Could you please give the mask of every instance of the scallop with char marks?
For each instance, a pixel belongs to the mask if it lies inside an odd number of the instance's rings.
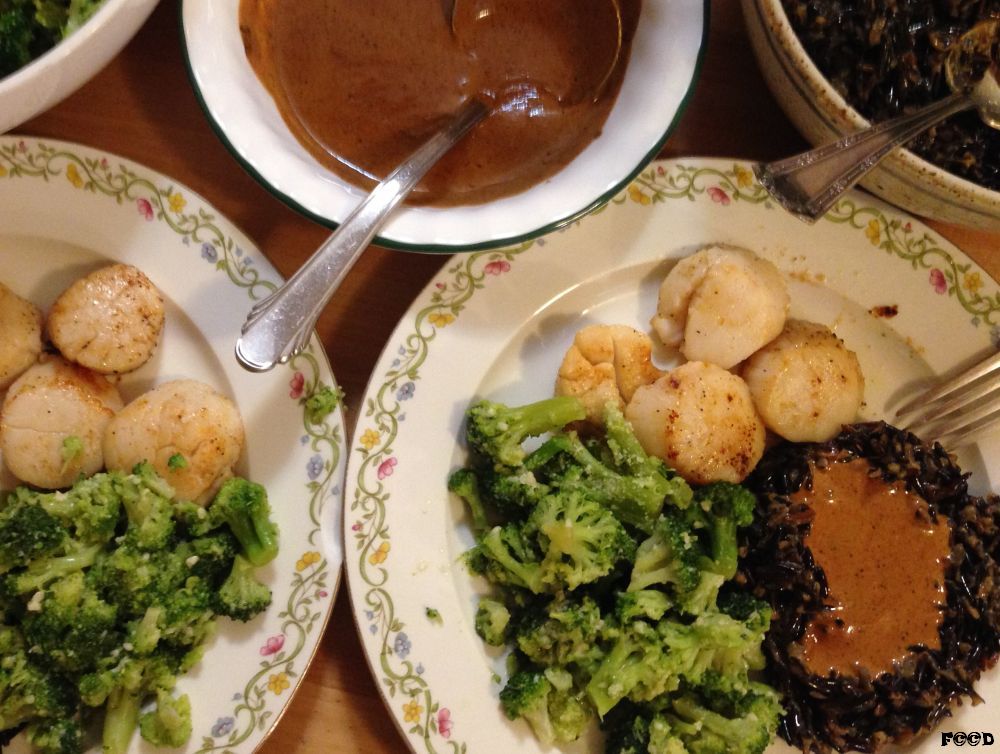
[[[181,379],[162,384],[143,394],[128,404],[108,426],[104,436],[104,453],[108,470],[130,471],[136,463],[147,461],[174,489],[178,498],[203,504],[209,501],[224,481],[231,476],[244,447],[244,425],[235,404],[210,386],[195,380]]]
[[[801,320],[789,320],[780,335],[749,358],[741,368],[742,375],[749,386],[755,405],[767,428],[786,439],[797,442],[822,442],[833,438],[843,426],[856,420],[864,395],[864,379],[856,354],[847,348],[843,341],[826,326]]]
[[[29,368],[10,387],[0,413],[0,447],[5,465],[21,481],[47,489],[56,489],[69,486],[80,476],[96,473],[103,467],[102,437],[106,428],[123,404],[116,387],[103,376],[57,357],[50,357]]]
[[[164,306],[162,296],[146,275],[132,265],[115,264],[99,269],[77,280],[58,297],[49,313],[47,328],[50,339],[64,357],[104,374],[129,372],[138,368],[150,358],[158,342],[164,323]]]
[[[656,314],[650,323],[665,345],[678,348],[688,360],[710,362],[727,369],[733,367],[780,333],[787,315],[789,297],[783,277],[773,264],[744,249],[723,247],[709,247],[679,261],[666,276],[660,287]]]
[[[714,364],[694,361],[686,363],[668,372],[650,385],[639,387],[626,408],[626,416],[646,452],[662,459],[686,480],[697,485],[717,481],[741,482],[764,454],[765,428],[753,405],[749,389],[740,377]]]
[[[42,313],[35,305],[19,296],[0,282],[0,391],[4,390],[23,372],[38,360],[42,347]]]

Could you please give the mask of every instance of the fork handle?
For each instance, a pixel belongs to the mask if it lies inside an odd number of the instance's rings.
[[[339,227],[286,283],[251,309],[235,348],[236,358],[243,367],[254,372],[266,371],[296,355],[306,347],[320,313],[363,251],[371,242],[391,212],[438,160],[490,111],[484,104],[473,99],[460,109],[447,127],[432,137],[389,175],[358,205]]]
[[[842,193],[850,188],[878,164],[885,155],[933,125],[958,112],[975,107],[973,97],[961,92],[956,92],[914,113],[885,121],[812,150],[773,162],[754,165],[754,172],[759,182],[780,205],[806,222],[814,222],[828,210]]]

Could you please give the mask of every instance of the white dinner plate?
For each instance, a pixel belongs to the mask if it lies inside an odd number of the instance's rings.
[[[246,450],[237,471],[266,487],[280,534],[280,555],[258,574],[274,591],[271,608],[245,625],[220,618],[218,635],[197,667],[178,681],[178,689],[192,700],[193,734],[185,752],[223,751],[250,754],[264,740],[287,707],[314,655],[332,609],[343,557],[340,529],[344,466],[344,426],[341,406],[315,423],[305,411],[304,399],[323,387],[339,391],[322,348],[315,339],[306,353],[272,372],[252,375],[239,367],[233,354],[235,338],[252,302],[274,288],[280,277],[250,240],[201,198],[183,186],[140,165],[78,145],[10,136],[0,138],[0,281],[45,310],[63,288],[78,277],[113,260],[131,263],[144,271],[164,295],[167,323],[154,359],[122,379],[119,388],[126,402],[155,384],[180,376],[203,380],[235,400],[246,426]],[[153,751],[135,735],[132,751]]]
[[[464,410],[479,396],[517,405],[551,396],[558,365],[578,328],[591,323],[623,323],[648,331],[659,284],[674,261],[710,243],[743,246],[774,262],[788,279],[792,316],[827,323],[857,354],[867,381],[863,419],[884,418],[890,408],[932,377],[985,354],[998,343],[1000,304],[997,284],[953,246],[916,221],[861,193],[850,193],[819,223],[810,227],[775,206],[752,177],[749,163],[694,159],[654,163],[605,208],[559,233],[509,249],[454,257],[419,296],[398,325],[374,371],[353,438],[345,491],[345,558],[348,586],[365,653],[389,711],[413,751],[542,752],[524,721],[507,721],[498,703],[504,656],[488,649],[474,632],[473,618],[482,580],[470,577],[460,557],[474,542],[462,504],[446,492],[447,475],[465,461],[461,430]],[[995,668],[978,686],[987,704],[961,707],[941,730],[989,730],[1000,716],[1000,674]],[[1000,443],[997,436],[959,456],[979,493],[996,483]],[[563,750],[600,751],[598,742],[589,738]],[[930,754],[941,747],[937,738],[928,736],[916,747]],[[666,348],[653,356],[662,367],[678,361]]]

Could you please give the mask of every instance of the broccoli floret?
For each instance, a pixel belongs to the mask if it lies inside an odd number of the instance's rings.
[[[239,542],[244,556],[255,566],[261,566],[271,561],[278,554],[278,532],[277,527],[270,517],[271,511],[266,492],[263,486],[235,476],[225,482],[210,505],[209,515],[225,521]]]
[[[184,745],[189,740],[192,730],[190,698],[185,694],[174,698],[168,691],[157,689],[156,706],[154,710],[142,714],[139,718],[139,728],[142,738],[155,746],[176,748]]]
[[[627,698],[637,702],[648,701],[665,692],[676,689],[681,682],[675,670],[675,659],[669,656],[657,628],[642,620],[637,620],[623,627],[617,639],[596,669],[587,685],[586,690],[600,717],[604,717],[620,700]]]
[[[226,525],[219,517],[210,515],[208,508],[190,501],[174,501],[173,506],[174,519],[190,537],[202,537]]]
[[[544,554],[542,565],[542,580],[547,584],[572,590],[583,584],[591,583],[611,572],[619,562],[632,557],[635,551],[635,543],[615,516],[598,502],[588,499],[579,491],[564,491],[544,497],[529,518],[528,527],[537,533],[540,548]]]
[[[311,394],[305,401],[305,412],[310,424],[319,424],[334,410],[343,398],[343,393],[338,389],[327,386],[322,386]]]
[[[85,586],[83,573],[78,572],[53,583],[43,594],[37,609],[28,609],[21,624],[24,637],[33,654],[37,654],[69,673],[87,672],[96,668],[101,658],[110,653],[121,643],[122,634],[117,625],[117,607],[104,601],[91,589]]]
[[[620,593],[616,596],[615,615],[620,624],[625,624],[637,619],[643,619],[655,622],[660,620],[671,608],[673,603],[670,597],[664,592],[652,589],[637,590]]]
[[[725,678],[746,682],[749,671],[764,669],[764,660],[761,644],[769,624],[769,613],[766,622],[756,620],[752,623],[744,623],[720,612],[700,614],[690,625],[671,620],[663,620],[656,626],[660,641],[671,656],[672,673],[694,684],[700,683],[706,671],[712,670]]]
[[[635,557],[628,589],[633,592],[655,585],[671,586],[678,595],[696,588],[700,577],[699,563],[701,552],[697,538],[691,532],[684,517],[668,513],[659,518],[650,536],[639,544]]]
[[[83,750],[83,733],[79,723],[73,718],[50,718],[39,720],[29,725],[26,729],[26,736],[29,743],[40,754],[80,754]]]
[[[105,544],[113,537],[120,520],[122,475],[115,473],[101,473],[77,482],[70,490],[47,493],[29,493],[37,503],[49,513],[61,520],[77,541],[89,544]]]
[[[482,470],[480,478],[480,488],[484,502],[506,518],[524,518],[551,490],[550,486],[539,481],[533,472],[530,465],[535,454],[531,453],[525,460],[525,468],[515,469],[504,469],[505,473],[498,473],[493,467]]]
[[[472,571],[483,575],[496,584],[515,586],[527,589],[536,594],[544,593],[549,588],[544,580],[539,555],[532,542],[525,537],[520,526],[515,523],[509,523],[503,526],[494,527],[484,534],[477,545],[467,553],[466,560]]]
[[[728,717],[705,707],[691,695],[684,695],[673,700],[670,711],[664,713],[665,720],[669,722],[672,734],[683,741],[687,750],[692,754],[762,754],[773,738],[782,709],[774,692],[756,694],[748,704],[744,715]]]
[[[678,484],[668,478],[668,472],[660,460],[649,457],[648,462],[637,474],[611,466],[593,454],[574,431],[552,437],[548,442],[550,448],[557,448],[574,460],[559,477],[546,480],[561,490],[576,490],[607,507],[623,522],[648,533],[652,531],[668,496],[675,494]],[[681,482],[682,488],[688,490],[686,483]]]
[[[480,494],[478,479],[476,474],[471,468],[460,468],[451,474],[448,480],[448,489],[462,499],[467,505],[472,516],[473,532],[478,536],[489,529],[489,521]]]
[[[544,616],[526,622],[519,626],[515,636],[517,646],[525,656],[538,665],[564,667],[573,663],[579,663],[589,666],[600,651],[597,646],[604,624],[599,607],[588,595],[580,599],[567,597],[557,598],[550,603]]]
[[[470,407],[467,412],[466,436],[470,449],[500,466],[517,467],[523,462],[526,452],[521,444],[527,439],[560,430],[569,423],[585,418],[586,413],[581,402],[574,397],[560,396],[517,407],[510,407],[484,399]]]
[[[507,607],[502,603],[490,598],[481,598],[478,604],[475,619],[475,630],[485,643],[492,646],[502,646],[506,643],[507,631],[511,616]]]
[[[697,489],[695,496],[695,503],[690,509],[694,526],[705,529],[709,540],[708,552],[712,562],[708,568],[728,580],[736,574],[738,553],[737,530],[752,523],[756,500],[752,492],[740,485],[724,482],[716,482]]]
[[[582,734],[591,719],[591,715],[585,703],[569,688],[557,688],[543,672],[524,670],[514,673],[500,693],[500,702],[508,719],[524,718],[530,725],[537,738],[545,744],[574,741]],[[560,687],[563,679],[559,678]]]
[[[9,626],[0,626],[0,730],[7,730],[37,719],[63,719],[71,714],[75,700],[72,686],[50,669],[47,663],[34,661],[28,654],[24,639],[18,630]]]
[[[173,516],[172,488],[159,478],[148,464],[143,463],[136,466],[132,474],[122,479],[122,490],[121,497],[128,519],[128,527],[126,531],[126,539],[129,545],[141,550],[158,551],[166,548],[174,533],[175,523]]]
[[[218,591],[216,609],[218,613],[243,622],[248,621],[265,610],[271,603],[272,594],[269,587],[257,580],[254,565],[241,555],[237,555],[233,562],[231,573]]]
[[[66,541],[68,533],[60,521],[40,507],[22,499],[19,491],[10,495],[6,505],[0,513],[0,573],[26,564],[33,559],[53,553]]]
[[[101,545],[79,545],[70,540],[60,554],[32,560],[25,570],[8,573],[4,580],[2,590],[7,595],[19,595],[32,594],[53,581],[88,568],[95,563],[101,550]]]

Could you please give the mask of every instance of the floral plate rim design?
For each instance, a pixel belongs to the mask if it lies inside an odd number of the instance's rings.
[[[738,243],[779,259],[786,275],[804,285],[830,286],[848,305],[856,303],[859,326],[881,328],[871,339],[876,343],[886,328],[898,329],[900,345],[914,359],[926,357],[931,372],[946,371],[957,354],[1000,344],[1000,294],[996,283],[957,249],[916,220],[858,191],[845,195],[823,221],[810,228],[777,207],[753,177],[749,163],[734,160],[692,158],[654,162],[607,205],[562,232],[507,248],[453,257],[413,303],[390,338],[367,387],[350,451],[344,501],[345,571],[362,645],[385,704],[407,744],[416,752],[536,750],[524,723],[506,721],[496,701],[497,660],[474,634],[459,583],[467,580],[453,536],[463,511],[446,490],[447,471],[461,462],[459,430],[464,409],[478,394],[515,393],[520,375],[516,368],[493,375],[497,363],[527,361],[552,343],[552,333],[569,327],[558,304],[563,299],[599,305],[587,296],[603,285],[613,300],[634,270],[663,270],[656,265],[708,243]],[[927,308],[956,328],[947,342],[932,349],[914,333]],[[876,305],[890,303],[892,286],[927,303],[882,314]],[[534,399],[546,396],[548,386],[529,387]],[[1000,449],[994,444],[981,452],[1000,459]],[[887,270],[899,280],[880,283]],[[656,291],[648,273],[641,285]]]
[[[339,523],[346,458],[342,394],[316,337],[299,357],[265,375],[250,375],[237,366],[231,344],[251,303],[273,291],[281,277],[250,239],[195,192],[163,175],[130,160],[69,142],[6,134],[0,140],[0,217],[8,214],[2,235],[37,236],[45,243],[80,245],[111,261],[127,261],[149,271],[147,264],[158,271],[154,279],[169,301],[176,301],[207,348],[206,358],[228,385],[244,417],[264,411],[270,420],[266,431],[247,421],[248,475],[267,486],[281,535],[281,552],[266,576],[275,596],[270,610],[245,625],[224,621],[200,668],[217,658],[216,677],[205,678],[198,668],[178,682],[179,691],[192,683],[195,715],[193,736],[184,752],[250,754],[262,745],[288,706],[318,648],[339,587],[342,557]],[[261,462],[265,443],[293,435],[287,472]],[[43,228],[29,227],[28,215],[53,219]],[[201,285],[210,288],[211,296],[197,297]],[[160,349],[172,347],[168,330]],[[266,477],[254,475],[255,464],[265,470]],[[233,690],[229,697],[220,696],[219,687]],[[137,735],[130,750],[143,748]],[[200,714],[200,707],[211,707],[211,715]]]

